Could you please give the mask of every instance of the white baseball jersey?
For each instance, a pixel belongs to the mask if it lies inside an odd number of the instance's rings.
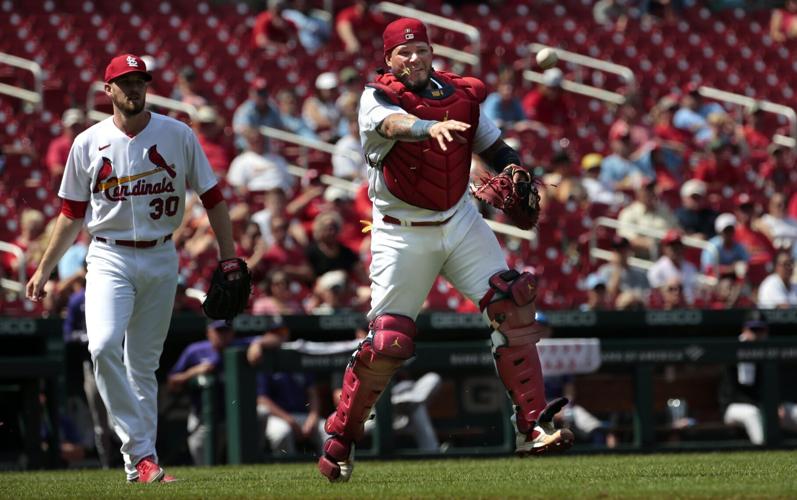
[[[379,135],[377,128],[387,116],[397,113],[407,114],[406,110],[377,97],[375,88],[366,88],[361,97],[359,116],[360,135],[366,157],[371,165],[377,168],[368,168],[369,196],[378,212],[402,219],[418,221],[423,220],[445,220],[471,198],[467,190],[460,201],[444,212],[425,209],[406,203],[392,195],[385,184],[382,171],[379,167],[397,141]],[[474,139],[473,152],[478,154],[492,145],[502,134],[493,122],[480,112],[480,118]]]
[[[200,195],[214,186],[217,180],[192,130],[183,122],[152,112],[150,120],[143,130],[131,138],[114,125],[112,116],[92,126],[77,136],[70,151],[58,196],[73,201],[89,201],[86,219],[89,232],[93,235],[118,240],[154,240],[172,233],[181,224],[184,208],[186,182]]]

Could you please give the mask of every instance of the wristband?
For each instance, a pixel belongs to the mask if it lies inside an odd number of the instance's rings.
[[[418,139],[425,139],[429,137],[429,133],[431,128],[434,124],[439,123],[435,120],[425,120],[417,119],[412,125],[410,129],[410,137]]]

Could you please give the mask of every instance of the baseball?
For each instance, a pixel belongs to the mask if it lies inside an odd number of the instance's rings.
[[[536,55],[536,60],[539,66],[544,69],[548,69],[556,65],[558,61],[558,56],[555,50],[547,47],[539,51]]]

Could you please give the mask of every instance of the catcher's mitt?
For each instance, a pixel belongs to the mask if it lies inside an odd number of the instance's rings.
[[[506,215],[519,229],[533,229],[537,224],[540,214],[540,197],[536,187],[540,183],[526,168],[512,164],[504,168],[502,172],[492,177],[482,179],[481,184],[473,187],[473,193],[475,197],[503,211]]]
[[[203,309],[208,318],[232,320],[238,314],[244,311],[247,306],[251,290],[251,274],[245,262],[238,258],[234,258],[220,261],[213,275],[210,287],[203,303]]]

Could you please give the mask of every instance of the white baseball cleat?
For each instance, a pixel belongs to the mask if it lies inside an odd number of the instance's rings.
[[[516,447],[515,454],[521,457],[532,455],[563,452],[570,448],[574,442],[574,434],[568,429],[555,429],[553,422],[537,423],[530,432],[526,433],[517,432],[516,437]]]

